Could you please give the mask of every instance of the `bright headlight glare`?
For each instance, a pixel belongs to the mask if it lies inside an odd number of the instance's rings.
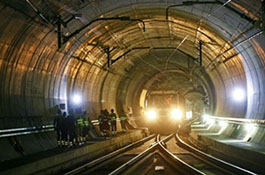
[[[155,120],[157,115],[156,112],[157,111],[151,110],[150,110],[146,112],[146,115],[149,120]]]
[[[182,113],[180,109],[173,109],[171,112],[171,114],[172,118],[176,120],[180,120],[182,117]]]

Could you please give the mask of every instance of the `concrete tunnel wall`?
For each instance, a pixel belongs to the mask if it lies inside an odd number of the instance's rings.
[[[203,47],[203,65],[209,65],[205,73],[211,78],[200,77],[200,70],[194,70],[194,76],[201,82],[212,81],[206,85],[214,89],[210,98],[216,107],[211,111],[216,115],[234,117],[241,117],[257,119],[264,119],[265,110],[264,105],[265,83],[264,68],[265,52],[265,35],[259,35],[235,48],[230,50],[215,62],[211,63],[213,59],[225,50],[249,37],[260,29],[255,28],[239,35],[238,34],[253,26],[252,24],[227,8],[223,8],[210,15],[205,17],[217,5],[197,5],[170,9],[170,22],[165,21],[165,10],[168,5],[181,3],[182,1],[145,0],[139,1],[127,1],[103,0],[105,1],[81,2],[59,2],[47,1],[46,5],[66,19],[72,14],[79,13],[83,15],[83,20],[72,20],[63,32],[68,33],[82,26],[89,21],[101,17],[128,16],[145,20],[146,32],[142,32],[138,23],[129,22],[121,23],[116,21],[110,22],[95,23],[66,43],[58,51],[56,25],[52,26],[43,22],[32,10],[28,4],[16,1],[0,1],[0,8],[0,94],[1,98],[0,107],[1,115],[0,128],[12,128],[52,123],[53,118],[49,115],[54,106],[61,103],[70,103],[70,99],[74,92],[82,94],[84,109],[85,107],[94,119],[101,108],[113,108],[119,111],[125,106],[132,106],[136,109],[140,91],[149,78],[163,68],[159,61],[154,61],[146,50],[140,50],[129,54],[111,66],[110,70],[103,66],[106,62],[106,54],[99,48],[86,44],[96,42],[106,45],[121,47],[112,51],[112,59],[126,52],[126,48],[131,48],[139,46],[176,46],[187,36],[189,35],[181,47],[183,51],[198,59],[198,51],[194,44],[198,43],[199,39],[206,41],[213,41],[222,47],[217,47],[208,44]],[[249,2],[242,0],[231,3],[235,7],[251,16],[256,9],[253,4],[260,5],[258,1]],[[247,101],[235,104],[231,98],[231,92],[235,86],[242,86],[247,92]],[[42,8],[43,2],[37,0],[32,1],[44,15],[49,9]],[[177,59],[171,59],[170,63],[177,62]],[[232,40],[238,36],[239,40]],[[169,69],[175,69],[172,65]]]

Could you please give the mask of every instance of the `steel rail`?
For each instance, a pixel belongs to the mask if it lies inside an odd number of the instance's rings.
[[[161,136],[157,135],[156,142],[157,143],[155,143],[149,148],[144,151],[135,157],[119,167],[110,173],[108,174],[111,175],[116,175],[121,173],[126,170],[126,169],[134,164],[152,152],[157,149],[159,141],[159,137]],[[172,137],[173,137],[174,134],[172,134],[168,136],[163,139],[163,141],[167,141],[168,140]]]
[[[110,159],[122,153],[123,152],[127,151],[127,150],[132,148],[139,144],[143,144],[142,143],[147,141],[155,137],[155,135],[154,134],[140,140],[136,142],[126,146],[122,148],[108,154],[104,156],[92,161],[70,171],[64,174],[65,175],[74,175],[84,171],[88,168],[92,167]]]
[[[171,139],[174,134],[174,133],[166,137],[161,140],[160,137],[160,135],[157,136],[157,142],[148,149],[143,152],[137,156],[121,166],[115,170],[111,173],[108,175],[115,175],[123,173],[125,170],[134,164],[139,161],[144,157],[155,150],[159,150],[167,156],[169,156],[176,164],[180,164],[181,165],[181,169],[183,169],[188,172],[186,173],[193,174],[204,175],[206,174],[202,172],[186,163],[177,157],[166,149],[164,145],[164,142],[166,142]]]
[[[201,151],[188,144],[181,139],[177,133],[175,136],[175,137],[177,141],[178,145],[203,158],[210,162],[215,164],[216,165],[232,172],[233,173],[245,175],[256,175],[256,173],[250,171],[232,164],[208,154]]]
[[[167,150],[165,146],[164,146],[162,141],[159,141],[158,143],[162,151],[169,156],[172,160],[178,164],[179,164],[182,166],[180,167],[188,171],[189,173],[194,174],[202,175],[206,175],[206,174],[195,168],[179,158],[169,151]]]
[[[213,116],[208,116],[212,119],[220,120],[224,120],[230,122],[236,122],[241,124],[244,123],[251,123],[255,124],[254,123],[256,124],[265,125],[265,120],[254,119],[238,118],[223,117]]]

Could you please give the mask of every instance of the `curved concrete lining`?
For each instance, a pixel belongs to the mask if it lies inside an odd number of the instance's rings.
[[[75,94],[80,94],[83,103],[79,106],[88,111],[92,119],[96,119],[101,109],[114,109],[119,113],[124,109],[131,106],[134,114],[139,113],[139,100],[141,91],[155,75],[169,70],[185,72],[192,79],[181,82],[176,80],[182,90],[192,91],[202,87],[210,102],[206,106],[210,113],[221,116],[258,119],[264,119],[265,110],[264,105],[265,101],[264,94],[265,38],[261,31],[260,25],[264,23],[260,10],[265,5],[259,0],[237,0],[223,5],[221,1],[204,3],[183,1],[145,0],[138,1],[128,0],[118,1],[114,0],[74,1],[44,1],[40,0],[22,1],[17,0],[11,1],[4,0],[0,2],[0,104],[0,129],[38,126],[52,124],[56,106],[60,104],[66,104],[66,109],[75,107],[70,99]],[[241,102],[234,102],[231,92],[238,87],[242,88],[245,92],[246,99]],[[50,141],[42,141],[42,135],[28,139],[39,144],[39,148],[43,150],[50,147]],[[12,149],[10,141],[5,140],[5,148]],[[170,9],[166,20],[166,9],[171,5],[179,5]],[[105,20],[97,20],[101,18],[116,18],[125,17],[121,19]],[[202,63],[200,61],[200,42],[204,43],[201,48]],[[88,23],[92,23],[81,31],[77,31]],[[58,35],[61,40],[61,48],[58,48]],[[54,135],[47,134],[46,138],[54,139]],[[180,76],[176,74],[168,74],[169,77]],[[169,83],[167,87],[171,88],[175,84]],[[25,138],[18,139],[22,142],[27,142]],[[204,104],[202,99],[198,104]],[[113,63],[108,67],[108,62]]]

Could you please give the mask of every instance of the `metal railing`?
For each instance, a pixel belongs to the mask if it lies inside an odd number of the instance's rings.
[[[222,120],[235,123],[241,123],[239,124],[246,123],[251,123],[256,124],[265,125],[265,120],[255,119],[251,119],[239,118],[223,117],[209,115],[210,118],[213,119],[218,120]]]
[[[39,133],[54,131],[54,125],[50,124],[49,125],[35,126],[24,127],[18,128],[0,129],[0,138],[16,136],[27,135]],[[99,124],[98,120],[91,120],[91,122],[94,126]],[[133,117],[130,117],[130,120],[137,120]],[[116,120],[119,121],[119,119]]]
[[[26,135],[40,133],[45,132],[54,131],[54,125],[44,125],[42,126],[36,126],[26,127],[18,128],[2,129],[0,131],[0,138],[16,136]]]

